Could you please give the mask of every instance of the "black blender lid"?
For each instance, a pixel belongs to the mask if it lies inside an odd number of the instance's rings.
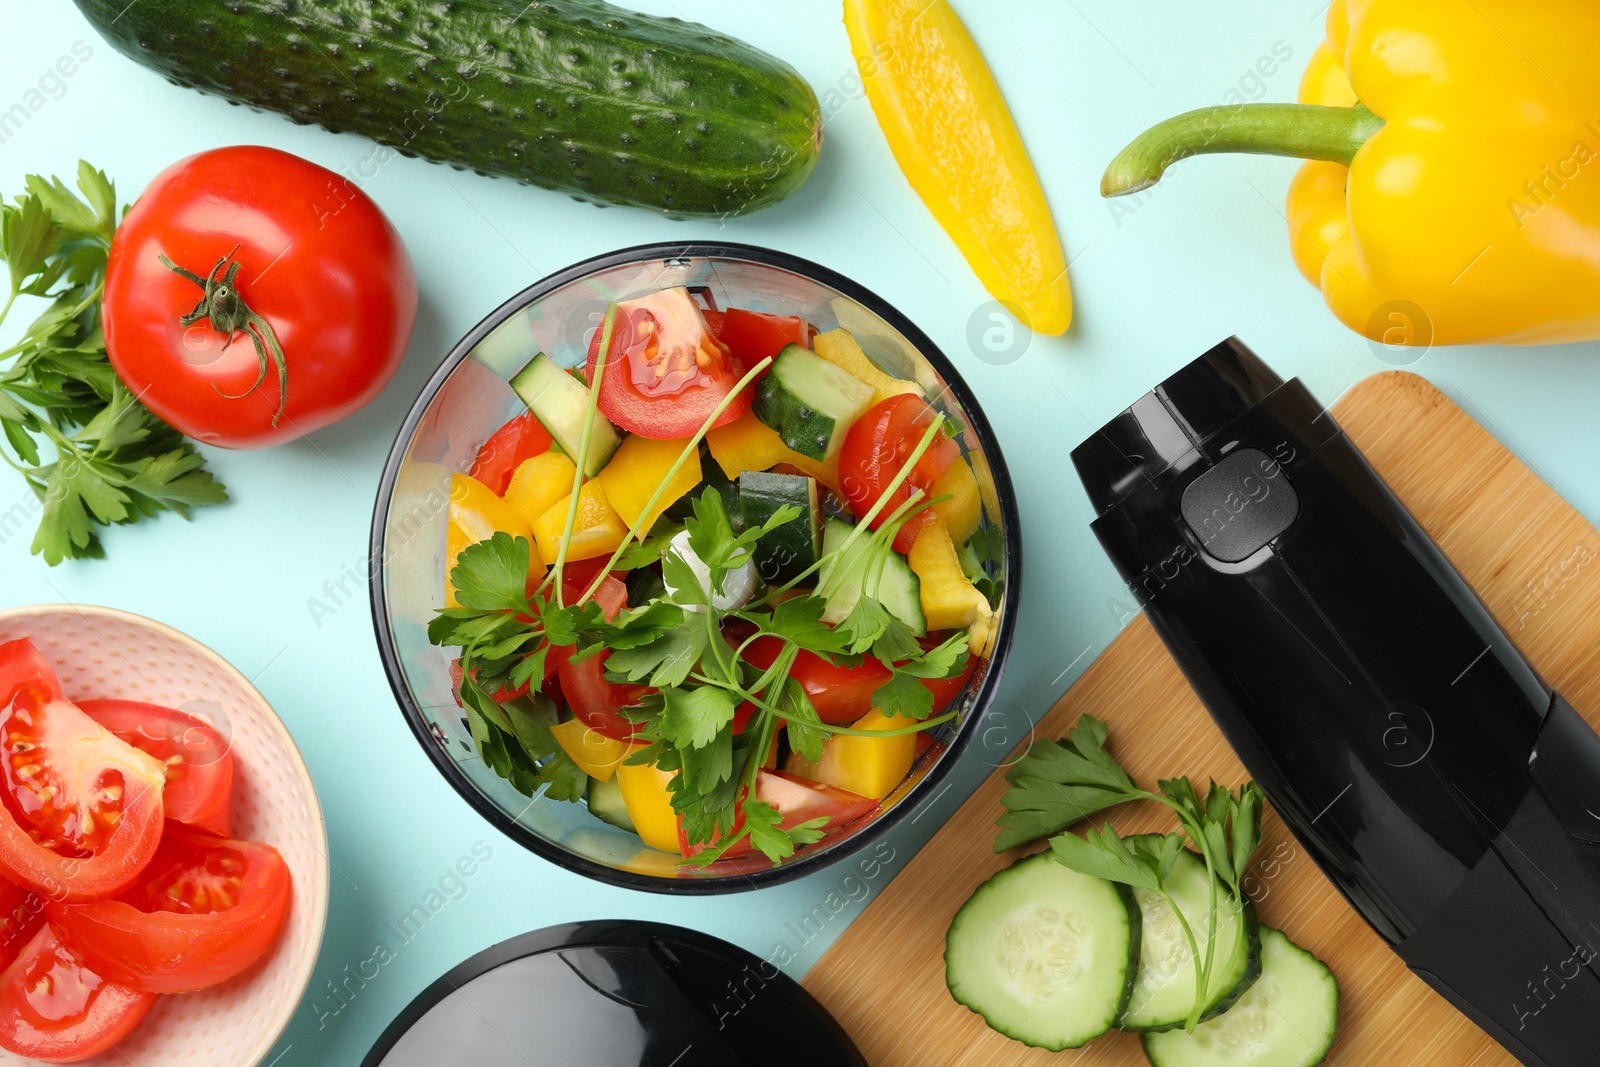
[[[689,929],[652,922],[609,920],[555,926],[507,940],[465,961],[423,991],[387,1029],[364,1060],[363,1067],[522,1067],[549,1064],[573,1067],[745,1067],[794,1064],[798,1067],[865,1067],[865,1062],[846,1034],[814,998],[776,966],[737,946]]]
[[[1136,490],[1149,483],[1185,455],[1204,445],[1211,437],[1281,387],[1284,381],[1235,336],[1221,343],[1177,371],[1073,450],[1072,460],[1099,516],[1104,514]]]

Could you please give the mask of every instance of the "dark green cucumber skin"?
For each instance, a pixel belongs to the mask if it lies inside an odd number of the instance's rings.
[[[820,145],[821,110],[813,90],[791,66],[747,44],[682,20],[642,15],[595,0],[156,0],[74,0],[112,47],[174,82],[334,131],[359,133],[404,153],[570,193],[581,200],[646,207],[677,217],[738,215],[773,204],[799,188],[814,166]]]
[[[761,578],[770,585],[781,584],[797,577],[815,563],[820,555],[820,510],[810,504],[815,495],[815,481],[807,476],[747,471],[741,473],[738,485],[738,496],[745,528],[757,527],[767,522],[781,506],[792,503],[802,508],[802,514],[792,521],[774,529],[758,540],[752,550],[752,559]]]

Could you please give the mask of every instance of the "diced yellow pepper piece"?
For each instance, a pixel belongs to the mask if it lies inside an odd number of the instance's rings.
[[[915,758],[916,738],[912,732],[893,736],[871,737],[837,734],[826,740],[817,772],[818,780],[876,800],[887,796],[907,775]],[[914,724],[909,718],[886,716],[876,708],[852,724],[853,729],[876,731],[903,728]]]
[[[530,541],[529,576],[535,579],[544,577],[546,567],[539,549],[532,544],[533,536],[526,520],[482,483],[467,475],[457,473],[452,475],[450,498],[447,513],[447,528],[445,562],[445,603],[447,607],[460,607],[450,576],[459,556],[467,547],[490,538],[497,532],[504,532]]]
[[[450,575],[454,569],[461,553],[474,542],[469,535],[457,522],[451,521],[447,525],[445,575],[445,607],[450,608],[460,607],[454,586],[451,582]]]
[[[648,845],[665,852],[680,853],[677,815],[673,808],[667,786],[674,773],[661,770],[653,765],[629,765],[625,763],[617,768],[616,773],[625,806],[641,839]]]
[[[579,719],[573,719],[550,727],[550,733],[562,748],[586,774],[602,782],[609,781],[630,749],[627,742],[608,737],[591,729]]]
[[[577,512],[567,550],[566,561],[576,561],[612,553],[622,542],[627,532],[627,526],[608,501],[599,481],[588,481],[580,491]],[[561,538],[565,529],[571,493],[546,510],[532,526],[541,556],[553,561],[557,558]]]
[[[908,563],[919,579],[921,602],[928,630],[966,629],[992,613],[988,601],[966,576],[961,566],[952,541],[943,521],[936,516],[918,535],[908,557]]]
[[[706,437],[711,453],[728,478],[736,479],[741,471],[765,471],[781,464],[787,464],[837,490],[839,483],[837,454],[824,464],[789,448],[774,430],[764,424],[751,411],[729,425],[709,431]]]
[[[626,438],[597,478],[604,487],[607,499],[624,521],[643,535],[669,506],[698,485],[702,479],[699,457],[692,452],[669,484],[666,479],[672,467],[684,453],[686,442],[681,440],[657,440],[634,435]],[[646,516],[643,511],[653,495],[661,486],[665,486],[653,510]]]
[[[814,340],[813,345],[816,354],[874,388],[879,402],[893,396],[908,393],[920,397],[924,395],[922,388],[915,383],[892,377],[870,360],[852,335],[842,327],[819,334]]]
[[[575,467],[571,459],[562,453],[548,452],[526,459],[514,472],[504,496],[506,503],[523,517],[530,526],[557,502],[569,496],[575,475]]]
[[[982,505],[977,480],[965,458],[958,458],[941,478],[936,481],[929,492],[932,497],[949,495],[952,499],[933,504],[932,508],[943,520],[952,544],[960,547],[976,532],[980,523]]]

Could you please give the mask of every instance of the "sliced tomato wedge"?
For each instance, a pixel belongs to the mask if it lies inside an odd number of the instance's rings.
[[[0,713],[0,874],[17,884],[54,899],[85,900],[114,895],[132,882],[154,853],[162,835],[164,768],[162,762],[117,737],[63,697],[53,672],[37,653],[0,647],[0,660],[21,671],[0,679],[0,690],[13,694]]]
[[[830,833],[851,823],[878,807],[877,802],[854,792],[779,770],[762,770],[757,774],[756,799],[765,802],[783,815],[780,828],[789,829],[819,817],[828,820],[821,828],[824,833]]]
[[[778,316],[734,308],[724,312],[706,311],[702,313],[712,331],[744,368],[749,369],[765,358],[774,357],[787,345],[793,343],[810,348],[816,331],[808,322],[798,316]]]
[[[185,712],[147,703],[110,699],[80,701],[79,708],[118,737],[163,762],[167,772],[162,796],[165,817],[226,838],[231,830],[231,795],[234,767],[230,746],[207,722]]]
[[[892,678],[892,672],[880,662],[868,655],[858,667],[837,667],[815,653],[800,649],[789,673],[803,688],[824,723],[840,725],[855,721],[871,710],[873,693]],[[784,641],[771,635],[763,635],[750,642],[741,657],[753,665],[764,670],[771,666],[784,646]]]
[[[716,406],[730,393],[744,373],[738,361],[712,333],[702,312],[684,287],[676,287],[617,304],[608,324],[611,330],[605,370],[597,401],[599,410],[619,428],[649,439],[680,439],[690,437],[708,420]],[[732,400],[713,426],[722,426],[737,420],[749,409],[755,393],[749,386]],[[602,325],[591,341],[586,373],[593,382],[606,325]]]
[[[479,452],[470,471],[471,476],[492,490],[495,494],[503,496],[517,467],[526,460],[549,451],[552,443],[551,437],[530,411],[511,420],[492,435]]]
[[[123,1040],[146,1015],[158,997],[108,980],[92,971],[61,943],[51,925],[44,923],[0,976],[0,1045],[18,1055],[56,1063],[76,1062],[112,1048]]]
[[[919,397],[904,393],[879,402],[865,412],[848,430],[840,452],[839,478],[842,489],[855,514],[862,517],[882,497],[935,417],[935,411]],[[935,435],[915,466],[871,524],[879,529],[898,506],[910,499],[914,489],[929,495],[931,488],[961,456],[958,444],[942,431]],[[927,507],[910,518],[898,531],[893,548],[904,555],[910,552],[917,535],[935,514]]]
[[[10,964],[33,937],[43,923],[45,916],[45,900],[37,894],[8,882],[0,881],[0,972]]]
[[[279,853],[269,845],[252,842],[216,839],[170,823],[159,850],[134,885],[116,898],[83,904],[47,903],[49,920],[71,951],[106,978],[150,993],[173,993],[197,990],[223,982],[244,970],[264,954],[281,930],[291,896],[291,873]]]

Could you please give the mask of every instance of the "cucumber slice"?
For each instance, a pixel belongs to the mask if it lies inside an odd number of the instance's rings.
[[[1142,911],[1141,946],[1133,993],[1118,1027],[1128,1031],[1158,1031],[1184,1025],[1194,1005],[1197,979],[1190,947],[1177,915],[1163,895],[1135,887],[1133,894]],[[1260,973],[1260,950],[1254,906],[1240,906],[1219,879],[1214,879],[1217,893],[1218,925],[1215,954],[1202,1019],[1218,1016],[1244,994]],[[1198,942],[1202,957],[1206,953],[1210,899],[1204,858],[1187,849],[1180,854],[1166,884]]]
[[[591,777],[588,784],[586,800],[589,810],[595,817],[608,824],[631,833],[636,832],[636,828],[624,802],[619,778],[614,774],[609,780],[604,781]]]
[[[586,387],[542,352],[509,380],[511,385],[563,452],[576,462],[589,405],[589,392]],[[599,411],[595,411],[584,472],[586,478],[593,477],[605,466],[620,444],[621,438],[613,426]]]
[[[829,592],[822,619],[832,625],[842,621],[855,606],[864,588],[894,616],[907,625],[917,637],[928,631],[921,604],[920,580],[904,558],[886,545],[868,559],[872,531],[864,529],[846,553],[839,552],[855,527],[838,519],[828,519],[823,534],[823,553],[826,558],[818,587],[826,586]]]
[[[754,529],[769,521],[780,507],[791,505],[802,509],[799,517],[768,532],[756,542],[752,555],[757,572],[770,586],[787,582],[815,564],[822,555],[821,511],[816,480],[806,476],[747,471],[740,474],[737,495],[742,511],[744,529]]]
[[[993,876],[976,891],[955,916],[948,931],[945,957],[947,984],[954,999],[982,1015],[991,1028],[1029,1045],[1057,1051],[1080,1046],[1110,1030],[1128,1002],[1139,944],[1140,913],[1127,887],[1070,870],[1047,852],[1028,858]]]
[[[875,389],[800,345],[791,343],[781,350],[768,373],[762,378],[752,408],[760,421],[777,432],[788,447],[821,463],[838,451],[849,428],[876,399]]]
[[[1253,986],[1225,1013],[1196,1027],[1192,1034],[1179,1029],[1143,1035],[1145,1054],[1154,1067],[1311,1067],[1322,1062],[1334,1042],[1338,1001],[1338,984],[1328,967],[1273,928],[1260,926],[1262,973]]]

